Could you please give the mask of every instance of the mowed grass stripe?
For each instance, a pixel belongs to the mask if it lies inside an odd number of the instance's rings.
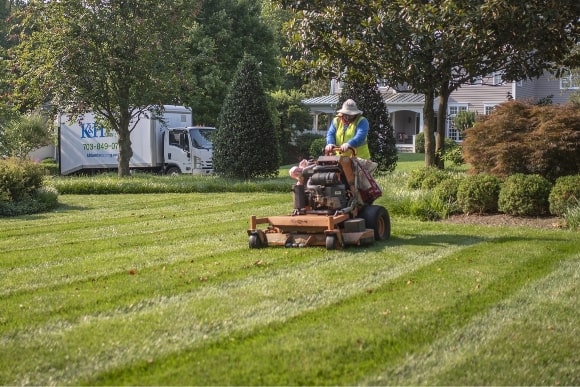
[[[87,380],[88,384],[119,384],[288,385],[321,385],[356,384],[368,374],[376,373],[386,365],[400,363],[408,354],[427,347],[437,340],[467,325],[479,315],[512,296],[531,282],[548,275],[561,260],[570,259],[576,246],[573,242],[563,240],[556,242],[562,247],[557,252],[542,248],[542,242],[530,242],[517,239],[502,241],[512,247],[514,252],[500,257],[493,253],[506,250],[486,242],[459,250],[448,256],[374,286],[360,283],[364,288],[326,304],[322,303],[287,321],[276,321],[273,317],[270,324],[248,332],[234,332],[214,343],[209,343],[202,350],[196,347],[175,353],[162,359],[143,360],[134,366]],[[280,307],[271,311],[281,313]],[[335,287],[338,293],[343,288]]]
[[[359,332],[355,341],[360,350],[366,350],[366,335],[380,341],[382,332],[370,318],[376,314],[376,304],[367,302],[377,295],[393,303],[392,308],[380,308],[379,318],[401,315],[392,311],[403,311],[402,317],[388,322],[394,349],[423,348],[446,332],[424,329],[426,337],[415,339],[416,347],[405,341],[406,323],[420,324],[421,317],[428,328],[455,317],[456,322],[447,332],[464,325],[476,314],[469,308],[463,313],[462,305],[480,306],[471,303],[475,289],[500,299],[514,292],[501,288],[504,281],[516,288],[523,284],[525,275],[531,280],[543,276],[537,262],[543,262],[547,273],[551,263],[570,258],[570,251],[578,252],[578,242],[570,241],[570,233],[529,231],[524,229],[453,226],[393,219],[393,239],[370,247],[329,252],[322,248],[248,250],[246,231],[249,214],[270,215],[288,212],[288,195],[254,194],[261,206],[253,206],[238,220],[222,223],[210,222],[192,239],[187,228],[178,238],[179,228],[166,229],[161,243],[150,243],[151,234],[124,235],[127,240],[139,239],[143,243],[110,244],[111,254],[116,260],[103,275],[96,276],[89,260],[75,264],[73,258],[62,267],[80,275],[76,281],[66,282],[66,270],[52,272],[46,279],[58,278],[51,287],[35,289],[5,297],[0,308],[0,384],[77,384],[86,379],[90,385],[111,379],[110,384],[143,384],[145,380],[158,380],[150,384],[178,384],[182,374],[182,384],[191,384],[197,374],[181,369],[205,364],[192,361],[191,352],[207,353],[208,365],[217,367],[207,380],[228,374],[228,380],[254,380],[253,384],[268,380],[318,380],[311,375],[323,378],[335,362],[346,361],[340,348],[351,346],[351,334]],[[365,378],[338,367],[333,377],[337,384],[353,384]],[[372,376],[386,367],[369,356],[363,368]],[[403,296],[401,289],[412,290],[416,287],[425,289],[415,299]],[[118,265],[133,255],[132,273]],[[288,357],[295,367],[280,367],[288,348],[292,348]],[[261,350],[261,334],[264,341],[275,340],[278,345]],[[295,349],[305,345],[310,349],[292,357]],[[42,264],[47,255],[25,265]],[[426,287],[425,281],[436,281],[435,289]],[[123,215],[122,203],[116,203],[114,208]],[[104,261],[95,264],[96,270],[109,263]],[[9,270],[20,270],[16,260]],[[244,353],[244,344],[252,351],[250,356]],[[196,251],[192,259],[184,250]],[[164,247],[151,254],[150,249]],[[463,320],[456,313],[468,315]],[[310,333],[302,337],[301,329]],[[237,214],[232,208],[227,214]],[[300,367],[306,361],[306,371]]]
[[[247,223],[254,210],[249,206],[245,205],[249,198],[240,198],[234,194],[191,194],[173,195],[168,199],[158,200],[159,206],[163,207],[163,213],[159,214],[156,207],[150,207],[150,200],[154,201],[156,197],[169,195],[152,195],[139,196],[133,195],[118,195],[102,196],[112,202],[107,207],[112,206],[116,211],[106,210],[100,207],[90,208],[77,212],[66,211],[47,214],[44,222],[32,221],[25,221],[31,217],[23,217],[19,222],[9,221],[0,218],[0,252],[5,251],[10,252],[19,248],[29,249],[36,247],[36,243],[54,240],[64,232],[70,233],[76,231],[82,235],[71,235],[71,237],[90,237],[94,233],[99,233],[92,228],[97,225],[102,228],[120,226],[126,226],[129,232],[131,228],[137,232],[143,232],[143,226],[154,231],[156,227],[156,221],[170,223],[180,222],[179,226],[193,226],[204,224],[208,215],[221,216],[221,221],[243,220]],[[263,200],[254,200],[255,212],[262,211],[276,211],[275,214],[291,212],[291,206],[286,203],[281,205],[277,195],[261,195]],[[82,197],[76,196],[63,196],[60,201],[75,206]],[[32,243],[17,245],[11,238],[24,237]],[[126,208],[126,204],[139,204],[139,209]],[[121,202],[122,208],[118,208],[117,202]]]
[[[574,314],[580,307],[580,254],[573,259],[561,262],[552,273],[529,284],[514,295],[489,308],[485,313],[476,316],[469,324],[446,335],[420,351],[401,359],[398,367],[389,367],[379,375],[356,384],[369,385],[406,385],[467,385],[471,384],[486,385],[578,385],[580,381],[578,370],[580,366],[580,328]],[[498,348],[502,348],[506,342],[511,343],[512,349],[497,360]],[[558,351],[553,351],[547,359],[542,350],[553,345],[558,345]],[[535,364],[535,373],[529,373],[529,364]],[[569,376],[563,379],[552,375]],[[531,343],[526,337],[535,338]],[[561,348],[568,348],[562,355]],[[490,374],[489,369],[498,371]],[[491,365],[489,359],[495,359]]]
[[[233,230],[237,231],[234,235],[245,234],[249,220],[248,210],[241,208],[221,207],[208,207],[193,214],[189,211],[173,212],[166,212],[161,217],[157,213],[156,218],[142,219],[132,214],[117,213],[116,218],[109,218],[93,221],[94,216],[89,213],[79,216],[74,229],[69,223],[62,229],[58,225],[48,224],[26,233],[12,237],[4,236],[1,243],[4,247],[0,251],[0,268],[11,268],[15,266],[19,266],[28,261],[34,264],[40,259],[35,254],[48,254],[55,251],[62,255],[67,255],[67,251],[61,251],[61,247],[77,253],[89,253],[93,251],[104,252],[115,247],[114,242],[118,240],[128,245],[144,243],[131,237],[136,236],[146,240],[149,236],[152,243],[156,243],[155,238],[171,238],[187,240],[192,237],[207,237],[212,226],[231,225],[231,229],[222,231],[229,233]],[[270,207],[263,202],[263,210],[277,210],[276,205]],[[98,243],[112,244],[108,250]]]
[[[36,349],[48,347],[63,356],[88,335],[105,341],[84,345],[86,352],[72,364],[50,373],[58,380],[64,383],[72,383],[86,371],[85,377],[94,371],[96,362],[105,370],[142,359],[142,356],[158,356],[176,351],[180,348],[200,344],[210,339],[215,340],[237,331],[249,332],[259,326],[282,321],[322,306],[331,304],[365,291],[370,287],[378,286],[392,279],[454,252],[459,247],[452,245],[415,258],[411,253],[400,266],[400,249],[396,248],[392,253],[386,245],[382,247],[382,254],[347,251],[328,254],[323,249],[314,249],[318,259],[284,267],[267,267],[259,272],[250,273],[244,278],[199,286],[198,290],[170,296],[162,296],[144,299],[127,308],[119,308],[85,317],[78,321],[52,321],[34,330],[23,331],[16,335],[4,336],[3,345],[9,353],[24,342],[30,346],[24,353],[32,351],[28,356],[38,357],[37,363],[41,363],[47,354]],[[270,253],[270,259],[284,258],[286,249],[259,250]],[[288,250],[303,255],[309,255],[313,252],[308,249]],[[155,326],[156,337],[143,337],[143,333],[149,331]],[[39,374],[36,382],[41,383],[47,375]],[[55,348],[54,342],[59,342],[59,348]],[[289,301],[287,294],[293,295]],[[89,363],[91,368],[85,368]]]

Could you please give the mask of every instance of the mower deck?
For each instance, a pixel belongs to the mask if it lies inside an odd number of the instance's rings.
[[[324,246],[328,249],[336,249],[348,245],[362,245],[374,243],[374,230],[366,228],[364,220],[359,218],[351,219],[348,214],[332,215],[320,215],[306,214],[304,215],[295,215],[264,217],[251,216],[248,232],[250,248],[255,248],[271,246],[299,247],[312,246]],[[261,229],[257,227],[261,224],[267,224],[267,228]]]

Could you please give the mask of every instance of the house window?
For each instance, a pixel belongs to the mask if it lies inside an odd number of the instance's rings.
[[[487,115],[491,114],[497,105],[498,104],[484,104],[484,114]]]
[[[502,78],[503,73],[501,72],[494,72],[492,77],[493,79],[493,85],[502,85],[504,82]]]
[[[570,72],[569,71],[567,75],[560,78],[560,89],[564,90],[571,89],[580,89],[580,70],[578,71]]]
[[[448,107],[447,122],[447,137],[455,141],[462,141],[459,131],[455,128],[454,121],[455,116],[461,111],[468,111],[468,104],[462,104],[460,105],[451,105]]]

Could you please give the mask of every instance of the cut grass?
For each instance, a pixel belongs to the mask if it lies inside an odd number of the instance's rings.
[[[577,324],[580,242],[577,233],[501,227],[470,226],[420,222],[398,217],[392,218],[392,239],[369,247],[330,252],[322,248],[249,250],[246,231],[250,215],[277,215],[291,212],[291,194],[253,193],[218,193],[214,194],[64,195],[59,199],[63,204],[57,212],[11,219],[0,219],[0,344],[0,384],[119,385],[234,385],[471,384],[547,384],[578,385],[580,340]]]

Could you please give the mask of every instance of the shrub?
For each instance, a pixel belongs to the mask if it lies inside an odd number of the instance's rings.
[[[221,176],[248,179],[253,178],[277,176],[278,172],[280,159],[278,141],[268,104],[268,100],[263,87],[259,65],[256,59],[250,56],[244,56],[238,67],[218,119],[217,131],[214,136],[213,163],[215,172]]]
[[[462,178],[450,177],[441,181],[437,184],[433,190],[433,195],[434,199],[442,203],[445,209],[445,213],[442,213],[442,217],[447,217],[451,214],[455,213],[460,212],[460,208],[458,204],[457,197],[458,188]]]
[[[318,134],[312,133],[303,133],[296,137],[296,141],[297,154],[299,159],[307,158],[312,158],[313,156],[311,153],[311,147],[314,141],[321,140],[325,145],[325,138]],[[318,152],[315,157],[319,156],[322,152]]]
[[[24,196],[21,200],[5,202],[0,201],[0,216],[18,216],[32,214],[49,211],[57,207],[58,205],[58,195],[57,191],[49,187],[47,188],[40,188],[34,191],[32,194]]]
[[[469,176],[461,180],[458,187],[457,196],[458,205],[465,214],[473,213],[493,213],[497,211],[499,190],[500,190],[500,180],[495,176],[484,174]]]
[[[22,200],[25,196],[30,194],[42,186],[43,175],[46,173],[44,167],[39,164],[24,160],[11,158],[0,160],[0,198],[5,201],[17,201]]]
[[[409,210],[411,215],[423,221],[434,221],[442,219],[441,210],[441,204],[435,200],[430,196],[428,196],[412,203]]]
[[[424,180],[431,176],[438,176],[441,170],[433,167],[424,167],[410,171],[409,176],[407,180],[407,187],[411,189],[421,189],[423,185]]]
[[[450,176],[448,172],[435,168],[427,168],[427,171],[421,183],[421,189],[426,190],[430,190],[434,188],[442,181],[446,179]]]
[[[513,101],[502,104],[494,109],[493,113],[484,117],[473,127],[465,131],[465,139],[462,146],[464,159],[479,173],[488,173],[500,177],[506,177],[517,173],[538,174],[553,182],[560,176],[577,174],[580,170],[580,109],[571,104],[561,105],[538,106],[519,101]]]
[[[548,198],[549,204],[549,209],[550,213],[556,216],[563,216],[570,207],[578,206],[580,203],[580,175],[574,175],[572,176],[565,176],[558,178]]]
[[[450,162],[454,165],[458,166],[464,164],[464,161],[461,146],[454,141],[450,139],[446,138],[445,145],[445,150],[443,156],[443,160]]]
[[[547,214],[549,210],[548,196],[549,197],[552,185],[548,180],[538,175],[515,174],[507,178],[501,186],[498,201],[498,210],[507,214],[518,216],[535,216]]]
[[[575,206],[569,207],[566,211],[563,216],[566,222],[566,226],[573,230],[580,229],[580,204]]]
[[[425,141],[424,132],[419,132],[415,137],[415,152],[418,153],[425,153]]]
[[[315,159],[322,155],[326,144],[326,139],[324,138],[320,138],[312,141],[309,148],[309,154],[310,158],[314,158]]]

